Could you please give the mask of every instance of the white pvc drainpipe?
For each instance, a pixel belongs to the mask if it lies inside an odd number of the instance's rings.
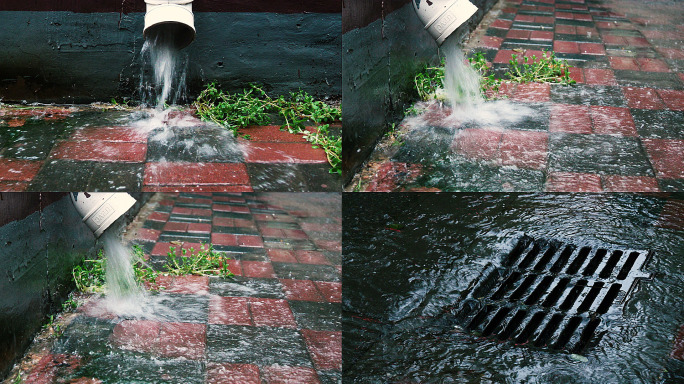
[[[76,209],[83,218],[83,222],[93,231],[96,237],[100,237],[104,231],[131,208],[135,204],[136,200],[127,193],[123,192],[117,193],[83,193],[71,193],[71,199]]]
[[[161,35],[168,35],[173,38],[174,45],[179,49],[185,48],[194,40],[196,32],[194,25],[194,15],[192,11],[192,0],[145,0],[146,4],[145,26],[143,34],[146,39],[156,40]]]
[[[460,26],[468,20],[478,9],[478,8],[467,0],[413,0],[414,8],[425,28],[437,42],[439,46]]]

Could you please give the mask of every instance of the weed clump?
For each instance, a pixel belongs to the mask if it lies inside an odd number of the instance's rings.
[[[482,94],[485,99],[496,98],[502,83],[526,83],[530,82],[547,83],[554,83],[566,85],[572,85],[577,82],[569,76],[571,66],[564,60],[558,60],[553,52],[542,51],[542,57],[538,58],[534,55],[530,57],[524,57],[525,51],[519,50],[520,55],[513,54],[502,77],[498,77],[489,66],[482,52],[476,52],[468,59],[471,66],[479,72],[481,76],[480,85]],[[415,88],[421,100],[425,101],[435,98],[437,90],[443,88],[445,60],[442,59],[441,65],[436,67],[432,66],[427,66],[415,76]]]
[[[274,114],[283,120],[282,129],[294,134],[300,134],[316,148],[323,148],[331,167],[330,173],[341,173],[341,136],[332,132],[330,128],[330,123],[341,119],[341,109],[318,100],[304,91],[292,92],[288,96],[271,97],[259,86],[252,84],[249,88],[237,93],[229,93],[219,90],[215,83],[209,83],[194,103],[198,115],[205,121],[212,121],[229,129],[237,136],[239,128],[254,125],[271,125]],[[316,129],[311,131],[306,129],[307,122],[316,124]],[[244,135],[248,140],[250,135]]]
[[[163,274],[174,276],[189,275],[211,276],[232,277],[232,273],[228,268],[229,257],[224,253],[215,251],[212,244],[201,244],[197,252],[194,248],[186,249],[181,249],[181,254],[177,255],[176,249],[172,246],[166,256],[167,260]],[[73,268],[72,273],[78,291],[86,293],[98,293],[104,291],[105,282],[106,258],[101,249],[95,258],[86,260],[80,265]],[[132,263],[136,281],[141,284],[154,284],[160,273],[147,264],[144,259],[144,251],[139,246],[134,245]],[[73,306],[70,302],[67,306]]]

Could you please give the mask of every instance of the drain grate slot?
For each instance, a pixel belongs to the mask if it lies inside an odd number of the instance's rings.
[[[547,344],[558,328],[564,317],[561,313],[555,313],[549,320],[535,341],[535,345],[539,347],[547,346]]]
[[[550,307],[554,306],[565,290],[570,281],[570,278],[561,278],[553,289],[546,298],[542,304],[542,306],[546,307]]]
[[[595,272],[603,259],[607,254],[607,250],[603,249],[599,249],[589,263],[583,272],[583,276],[592,276]]]
[[[515,282],[518,281],[522,274],[516,271],[512,273],[505,279],[503,283],[500,287],[491,297],[492,300],[499,300],[503,298],[507,292],[511,290],[514,286]]]
[[[573,275],[577,273],[586,260],[591,250],[591,247],[582,247],[575,258],[570,265],[566,271],[566,275],[567,274]]]
[[[554,240],[535,239],[524,235],[504,258],[502,267],[489,267],[464,295],[465,300],[459,307],[458,319],[468,325],[464,328],[487,337],[513,341],[517,344],[579,352],[590,346],[596,345],[606,330],[606,325],[622,317],[622,305],[633,290],[639,279],[648,278],[650,274],[641,271],[651,256],[650,252],[570,244]]]
[[[595,282],[590,290],[583,300],[581,304],[576,311],[580,312],[587,312],[591,307],[596,298],[602,290],[604,283],[602,282]]]
[[[487,318],[492,311],[494,307],[494,306],[490,305],[486,305],[488,306],[483,307],[471,321],[468,325],[467,328],[472,329],[477,329],[482,322]]]
[[[587,280],[579,280],[571,290],[559,308],[564,311],[570,310],[574,305],[577,299],[586,286],[587,284]]]
[[[535,281],[538,275],[532,274],[527,276],[520,286],[513,292],[508,300],[512,302],[520,300],[522,296],[526,293]]]
[[[515,247],[509,254],[507,260],[506,265],[510,266],[516,263],[519,258],[522,254],[529,246],[533,241],[532,237],[526,236],[522,236],[519,240]]]
[[[569,260],[576,247],[572,245],[567,245],[562,252],[559,257],[551,268],[551,272],[556,273],[560,273]]]
[[[522,344],[527,342],[541,324],[546,315],[546,313],[542,311],[535,313],[529,321],[523,330],[518,336],[515,341],[518,344]]]
[[[600,278],[605,279],[609,278],[611,275],[613,270],[623,255],[623,252],[619,250],[615,250],[611,255],[608,261],[602,270],[599,275]]]
[[[527,310],[518,310],[517,312],[509,322],[501,333],[499,333],[498,338],[502,340],[508,340],[520,326],[527,315]]]
[[[609,290],[601,303],[598,308],[596,312],[601,314],[605,314],[612,305],[614,301],[617,297],[622,287],[622,284],[613,284]]]
[[[601,319],[597,318],[592,318],[587,324],[584,328],[581,334],[580,339],[575,345],[573,352],[578,353],[582,352],[582,351],[588,344],[593,337],[596,330],[601,323]]]
[[[635,263],[639,256],[639,252],[631,252],[627,260],[621,269],[617,277],[618,280],[622,280],[626,279],[634,266]]]
[[[545,276],[525,301],[525,305],[531,305],[536,304],[539,300],[546,292],[554,279],[552,276]]]
[[[528,268],[531,264],[534,261],[541,251],[541,246],[540,244],[535,242],[532,249],[530,250],[526,256],[520,263],[518,266],[518,268],[523,270]]]
[[[547,266],[553,257],[556,252],[558,251],[559,243],[554,242],[549,245],[549,248],[545,251],[543,255],[533,269],[538,272],[545,270]]]
[[[582,318],[576,316],[570,318],[565,325],[560,333],[554,346],[555,349],[563,349],[566,345],[577,329],[582,322]]]
[[[503,307],[499,309],[499,310],[485,328],[481,334],[486,337],[492,334],[505,318],[511,310],[511,307]]]

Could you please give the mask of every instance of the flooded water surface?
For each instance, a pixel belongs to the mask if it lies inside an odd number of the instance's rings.
[[[684,378],[684,362],[671,357],[674,340],[684,321],[684,259],[683,196],[606,195],[432,194],[365,194],[344,196],[344,366],[346,382],[371,383],[632,383],[676,382]],[[652,257],[639,273],[652,278],[639,280],[635,287],[616,308],[613,314],[603,315],[593,305],[585,317],[602,319],[597,334],[583,350],[556,349],[528,342],[518,343],[501,337],[506,323],[514,324],[521,319],[510,319],[517,310],[531,313],[540,307],[549,287],[536,306],[533,302],[518,305],[495,332],[470,329],[461,317],[466,296],[473,300],[482,299],[474,288],[484,280],[489,271],[505,266],[507,256],[525,234],[530,237],[608,250],[633,249],[652,251]],[[514,303],[515,292],[491,303],[507,306]],[[583,264],[584,275],[594,257],[588,257]]]

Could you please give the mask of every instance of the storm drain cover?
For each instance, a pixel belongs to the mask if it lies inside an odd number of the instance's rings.
[[[651,252],[642,250],[616,249],[577,245],[554,240],[536,239],[525,235],[502,261],[501,267],[488,267],[467,293],[458,310],[458,315],[467,331],[486,337],[512,341],[516,344],[563,350],[579,353],[589,346],[597,343],[606,330],[605,323],[622,316],[622,307],[639,280],[651,275],[642,271],[651,256]]]

